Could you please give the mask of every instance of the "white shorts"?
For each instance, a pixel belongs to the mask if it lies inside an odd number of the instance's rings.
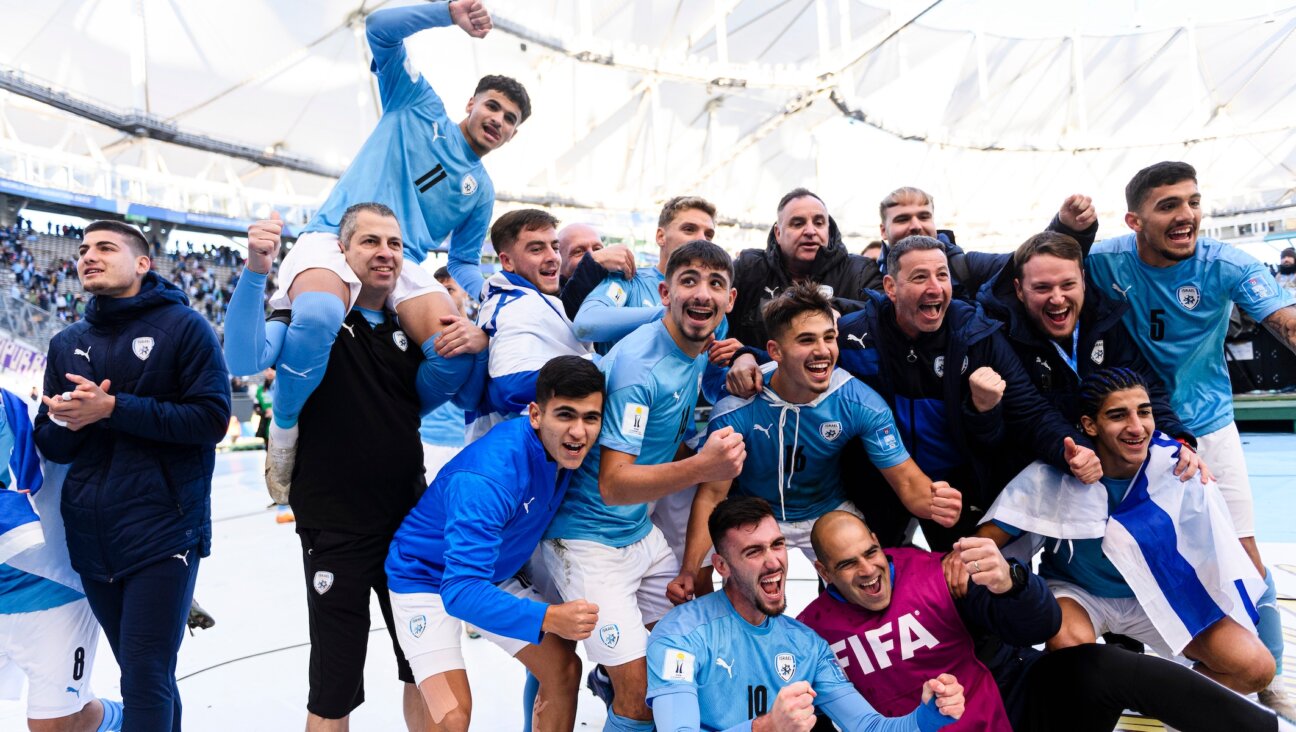
[[[783,534],[788,548],[797,548],[801,550],[805,557],[813,563],[817,558],[813,550],[810,537],[817,518],[787,522],[779,521],[778,524]],[[848,512],[862,518],[863,516],[853,503],[846,501],[831,510]]]
[[[1236,423],[1231,422],[1224,427],[1205,436],[1197,436],[1198,453],[1217,480],[1218,486],[1227,506],[1237,537],[1242,538],[1255,537],[1254,511],[1251,485],[1242,445]]]
[[[563,600],[568,601],[584,599],[599,606],[597,630],[583,643],[590,662],[609,666],[621,665],[645,656],[648,632],[644,626],[660,620],[672,607],[666,596],[667,585],[679,575],[680,565],[658,528],[654,527],[646,537],[626,547],[617,548],[586,540],[545,540],[541,545],[544,563]]]
[[[1147,645],[1159,656],[1168,660],[1174,660],[1176,655],[1161,636],[1136,598],[1106,598],[1094,596],[1079,586],[1062,580],[1050,579],[1046,583],[1056,598],[1070,598],[1079,604],[1086,612],[1093,627],[1095,638],[1101,638],[1104,633],[1111,632],[1131,637]]]
[[[694,485],[655,501],[650,511],[650,520],[662,533],[664,538],[678,561],[682,562],[687,534],[687,529],[693,501],[698,488]]]
[[[462,622],[448,614],[438,593],[400,593],[389,591],[397,639],[412,671],[416,684],[421,684],[426,678],[449,671],[466,669],[461,644],[464,635]],[[496,586],[512,596],[546,602],[538,590],[515,576]],[[503,650],[510,656],[514,656],[530,644],[519,639],[498,635],[478,627],[478,632]]]
[[[86,703],[95,698],[90,681],[99,639],[99,626],[86,600],[80,599],[51,609],[28,613],[0,614],[0,668],[9,663],[15,664],[28,678],[27,716],[31,719],[53,719],[79,713]]]
[[[348,309],[354,305],[361,288],[360,280],[347,263],[338,243],[338,235],[325,232],[309,232],[301,235],[280,265],[277,278],[278,288],[268,302],[273,309],[285,309],[291,306],[289,291],[293,281],[300,274],[309,269],[326,269],[336,274],[348,285],[350,292]],[[411,260],[402,264],[400,276],[388,303],[393,309],[402,302],[432,292],[446,293],[446,289],[425,268],[415,265]]]

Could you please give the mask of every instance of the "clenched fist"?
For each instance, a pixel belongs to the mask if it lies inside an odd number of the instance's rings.
[[[968,381],[974,408],[979,412],[984,413],[989,411],[1000,403],[1006,387],[1006,383],[1003,379],[992,367],[983,366],[973,371]]]

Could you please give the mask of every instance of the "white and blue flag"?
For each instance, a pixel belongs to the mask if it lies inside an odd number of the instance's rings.
[[[1131,481],[1126,496],[1109,516],[1107,492],[1097,485],[1084,485],[1077,479],[1041,462],[1032,464],[1009,483],[987,513],[984,521],[997,520],[1030,533],[1035,541],[1018,541],[1006,548],[1005,554],[1022,545],[1030,555],[1041,539],[1072,540],[1101,538],[1103,553],[1121,573],[1162,638],[1177,655],[1200,632],[1226,616],[1253,630],[1257,617],[1255,604],[1266,586],[1236,538],[1225,503],[1215,482],[1202,486],[1198,480],[1182,481],[1173,472],[1182,445],[1159,431],[1151,437],[1148,457]]]

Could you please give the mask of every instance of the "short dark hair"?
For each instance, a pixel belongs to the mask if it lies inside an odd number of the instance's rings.
[[[555,397],[579,399],[597,392],[601,397],[605,397],[606,393],[605,379],[602,373],[591,360],[576,355],[562,355],[550,359],[540,370],[537,377],[535,393],[537,403],[543,405]]]
[[[1083,252],[1078,242],[1071,236],[1059,232],[1045,231],[1029,237],[1014,253],[1012,261],[1014,277],[1020,278],[1024,265],[1035,256],[1048,255],[1075,262],[1083,269]]]
[[[725,557],[722,547],[725,534],[733,528],[758,524],[767,517],[774,518],[775,514],[767,500],[757,497],[731,495],[716,505],[708,520],[708,530],[713,545],[718,553]]]
[[[810,197],[815,199],[826,206],[822,198],[815,193],[803,187],[797,187],[784,195],[780,200],[776,210],[776,214],[781,216],[783,209],[791,202],[798,199],[806,197]]]
[[[765,303],[761,311],[765,329],[770,338],[779,339],[790,326],[793,320],[802,314],[811,313],[824,314],[831,322],[833,318],[832,302],[823,293],[817,283],[807,281],[795,284]]]
[[[675,271],[691,263],[696,263],[705,268],[725,272],[732,284],[734,273],[732,258],[722,248],[712,242],[703,239],[699,239],[688,242],[674,251],[668,261],[665,273],[665,279],[669,282]]]
[[[515,79],[501,75],[487,75],[480,79],[473,94],[474,97],[486,91],[497,91],[518,106],[520,114],[519,125],[528,119],[532,111],[530,99],[525,87]]]
[[[873,240],[868,242],[864,248],[863,247],[862,253],[866,253],[869,251],[876,249],[881,250],[885,244],[880,240]]]
[[[1175,161],[1163,161],[1142,169],[1136,173],[1126,186],[1125,193],[1128,211],[1134,212],[1143,204],[1148,194],[1153,188],[1178,183],[1185,180],[1197,181],[1197,173],[1194,167],[1188,163]]]
[[[350,205],[345,211],[339,223],[339,231],[338,238],[344,249],[349,248],[351,239],[354,235],[359,214],[363,212],[368,212],[387,218],[397,219],[396,215],[392,209],[384,204],[376,202],[364,202]]]
[[[1079,415],[1095,418],[1103,402],[1113,392],[1139,387],[1148,390],[1147,383],[1139,373],[1126,367],[1109,367],[1093,372],[1082,381],[1078,393]]]
[[[98,220],[90,223],[84,228],[83,235],[98,231],[106,231],[118,234],[126,239],[127,245],[135,255],[148,257],[150,252],[148,244],[142,232],[136,227],[121,221],[113,220]]]
[[[682,212],[688,210],[701,210],[714,220],[716,213],[716,207],[704,198],[697,196],[676,196],[666,201],[659,214],[658,228],[664,229]]]
[[[451,274],[446,266],[441,266],[433,274],[434,279],[442,283],[453,279]]]
[[[523,231],[536,231],[551,227],[557,228],[559,220],[544,210],[538,209],[518,209],[504,214],[495,221],[490,230],[490,239],[497,254],[506,250],[515,243]]]
[[[914,187],[906,186],[894,190],[881,200],[879,207],[880,219],[885,223],[887,210],[901,204],[910,199],[916,199],[922,204],[934,208],[934,198],[924,190]]]
[[[893,277],[897,276],[900,270],[899,263],[902,256],[912,251],[935,250],[945,251],[945,246],[941,241],[935,238],[923,235],[912,235],[902,239],[889,249],[886,263],[887,273]]]

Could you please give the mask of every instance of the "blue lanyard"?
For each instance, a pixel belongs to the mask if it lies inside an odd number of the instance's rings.
[[[1077,365],[1077,357],[1076,353],[1078,348],[1079,323],[1073,331],[1072,346],[1070,356],[1059,346],[1055,340],[1049,338],[1049,341],[1058,352],[1070,368],[1079,376]]]

